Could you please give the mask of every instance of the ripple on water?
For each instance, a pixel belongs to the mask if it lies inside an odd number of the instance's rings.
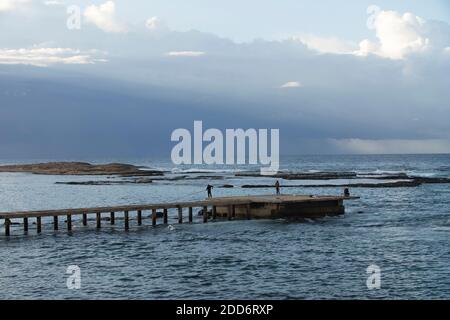
[[[202,224],[200,217],[196,217],[196,223],[179,225],[172,219],[173,231],[166,226],[151,227],[149,219],[144,220],[144,226],[138,228],[133,220],[129,233],[124,232],[121,220],[114,228],[106,223],[102,230],[97,232],[92,222],[87,230],[77,222],[71,235],[63,231],[53,233],[50,221],[44,225],[43,234],[38,236],[32,230],[27,237],[22,236],[22,225],[14,225],[12,238],[0,241],[3,258],[0,268],[0,287],[9,289],[0,291],[0,298],[121,299],[194,299],[198,298],[221,299],[287,299],[360,298],[365,299],[450,298],[450,236],[449,185],[436,184],[413,188],[377,189],[355,188],[351,193],[361,196],[361,200],[347,202],[347,215],[307,221],[260,220],[225,222]],[[20,184],[27,185],[19,191],[13,189],[15,176],[1,177],[10,184],[0,184],[0,205],[19,203],[30,208],[38,207],[49,194],[55,195],[46,202],[51,207],[78,206],[80,193],[87,205],[105,204],[113,200],[122,203],[149,202],[162,199],[173,190],[173,185],[151,187],[124,186],[109,188],[78,188],[75,194],[70,186],[55,186],[52,177],[21,176]],[[333,168],[340,165],[347,170],[398,170],[397,165],[385,169],[379,161],[369,164],[358,160],[350,163],[325,163]],[[382,286],[380,290],[369,291],[366,286],[367,266],[377,264],[382,271]],[[82,290],[68,290],[66,268],[73,263],[81,267]],[[336,188],[318,189],[307,191],[320,194],[333,194],[343,191]],[[316,160],[304,166],[311,169],[321,169],[321,162]],[[186,194],[192,193],[192,186],[176,186]],[[216,189],[218,193],[231,194],[240,190]],[[292,192],[301,193],[305,190],[293,188]],[[389,156],[384,163],[391,163]]]

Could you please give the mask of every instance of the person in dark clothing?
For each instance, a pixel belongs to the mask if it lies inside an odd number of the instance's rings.
[[[212,190],[213,186],[209,184],[208,184],[206,188],[207,192],[207,194],[208,198],[212,198]]]
[[[280,184],[278,180],[277,180],[275,184],[276,192],[277,195],[280,195]]]
[[[345,188],[344,191],[344,196],[346,197],[350,197],[350,192],[348,188]]]

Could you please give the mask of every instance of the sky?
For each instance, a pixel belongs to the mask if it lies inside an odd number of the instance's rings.
[[[135,9],[131,6],[125,9],[129,1],[117,1],[117,5],[124,7],[123,15],[133,21],[146,20],[145,12],[150,12],[169,22],[174,29],[187,31],[193,29],[209,32],[238,41],[249,41],[256,38],[271,39],[281,39],[288,36],[294,36],[300,33],[312,33],[316,35],[341,37],[356,41],[362,37],[369,37],[373,35],[365,26],[367,8],[372,5],[377,5],[380,9],[419,13],[424,18],[450,22],[450,3],[445,0],[417,1],[411,0],[382,0],[378,1],[368,0],[346,0],[345,2],[332,0],[311,1],[299,0],[284,0],[280,1],[268,0],[251,0],[241,1],[237,0],[221,1],[199,0],[188,1],[178,0],[168,0],[146,1],[142,11],[137,15]]]
[[[351,0],[340,2],[328,0],[312,1],[286,0],[278,1],[258,0],[237,1],[179,0],[126,1],[88,0],[0,0],[0,158],[120,157],[170,154],[170,133],[177,128],[192,128],[194,120],[203,120],[205,127],[280,129],[280,153],[286,154],[381,153],[450,153],[450,77],[450,2],[442,0],[418,1],[412,0],[380,1]]]

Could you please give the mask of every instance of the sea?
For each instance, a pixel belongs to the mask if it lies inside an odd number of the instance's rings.
[[[119,212],[116,226],[103,221],[102,230],[97,230],[92,219],[85,228],[75,217],[72,233],[65,230],[61,220],[60,231],[53,231],[52,220],[43,219],[42,233],[38,235],[32,223],[28,235],[24,235],[21,221],[13,221],[10,238],[4,236],[3,221],[0,221],[0,299],[319,299],[450,299],[450,184],[423,184],[415,187],[381,188],[350,188],[351,194],[361,198],[345,202],[346,215],[298,221],[276,220],[220,221],[203,224],[201,217],[195,214],[193,223],[178,224],[176,212],[169,211],[169,225],[159,224],[153,228],[148,212],[144,212],[143,226],[137,226],[135,213],[131,213],[130,230],[125,233]],[[273,184],[276,179],[269,177],[238,177],[235,173],[257,170],[256,166],[175,166],[169,160],[149,157],[140,159],[58,159],[0,160],[0,164],[32,163],[53,161],[122,162],[164,171],[169,180],[156,180],[149,184],[70,185],[55,182],[105,181],[121,181],[121,177],[36,175],[28,173],[0,173],[0,211],[37,210],[201,200],[206,197],[205,185],[213,184],[213,196],[273,194],[274,188],[248,189],[239,187],[245,184]],[[450,177],[450,155],[318,155],[314,156],[286,156],[281,158],[281,172],[358,172],[358,179],[314,180],[280,180],[281,185],[303,185],[298,187],[281,189],[283,194],[342,195],[342,187],[307,187],[308,184],[343,184],[359,182],[379,183],[389,181],[389,176],[401,173],[424,177]],[[372,179],[374,174],[387,179]],[[220,188],[226,184],[235,186],[231,188]]]

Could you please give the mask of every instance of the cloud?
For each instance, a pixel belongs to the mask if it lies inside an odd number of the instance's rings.
[[[45,6],[62,6],[66,4],[62,1],[56,0],[48,0],[43,2]]]
[[[152,32],[167,31],[168,31],[168,27],[167,27],[166,23],[159,18],[155,16],[147,19],[145,23],[146,28]]]
[[[432,21],[428,21],[411,13],[407,13],[401,14],[394,11],[381,11],[376,17],[373,24],[377,39],[375,42],[366,39],[361,41],[359,50],[354,53],[363,56],[370,54],[375,54],[382,57],[393,59],[403,59],[408,55],[414,53],[421,53],[428,52],[433,49],[443,50],[450,42],[450,34],[448,25]]]
[[[206,53],[202,51],[171,51],[166,54],[169,56],[181,57],[179,56],[187,57],[196,57],[205,55]]]
[[[317,51],[320,53],[349,54],[358,49],[358,45],[350,41],[346,41],[335,37],[321,37],[313,35],[304,35],[300,36],[291,38],[306,45],[310,49]]]
[[[303,84],[299,82],[295,81],[289,81],[291,82],[287,82],[280,86],[280,88],[298,88],[303,87]]]
[[[115,3],[112,1],[108,1],[98,6],[92,4],[86,8],[84,12],[84,16],[88,22],[93,24],[102,30],[106,32],[117,33],[122,33],[127,31],[127,27],[122,23],[117,20],[116,16]]]
[[[0,49],[0,64],[20,64],[44,67],[54,64],[92,64],[96,62],[102,62],[106,60],[102,59],[96,59],[90,55],[94,52],[82,52],[78,50],[69,48],[22,48],[20,49]]]
[[[93,60],[96,55],[88,50],[93,47],[112,53],[118,58],[105,63],[82,67],[83,76],[104,87],[111,80],[119,81],[127,92],[144,96],[150,101],[157,100],[152,96],[162,88],[169,88],[168,100],[161,99],[161,105],[171,105],[173,90],[179,90],[182,100],[194,102],[189,107],[200,104],[205,111],[211,108],[226,109],[226,113],[237,120],[241,120],[243,114],[253,117],[241,122],[240,127],[253,127],[259,125],[252,122],[262,120],[264,127],[284,128],[283,142],[289,145],[285,153],[334,152],[338,149],[330,144],[308,145],[305,150],[296,145],[296,139],[316,139],[322,141],[329,138],[344,139],[349,137],[363,139],[358,143],[340,143],[340,149],[351,153],[363,149],[369,152],[394,152],[410,142],[401,142],[387,149],[397,139],[448,139],[450,132],[448,121],[450,117],[450,81],[448,74],[450,63],[449,55],[407,54],[403,60],[394,60],[371,54],[366,58],[347,54],[320,54],[315,50],[311,50],[299,41],[270,41],[262,40],[240,43],[211,34],[197,31],[178,32],[170,31],[162,37],[146,29],[143,18],[141,26],[124,36],[94,32],[61,32],[61,20],[56,24],[49,24],[46,28],[45,37],[35,41],[52,40],[38,47],[79,48],[82,52],[70,53],[74,56],[89,55]],[[0,33],[2,47],[17,48],[29,48],[23,42],[35,36],[34,29],[40,18],[27,23],[13,35]],[[20,63],[62,66],[61,58],[30,59],[10,52],[8,63]],[[434,36],[430,38],[430,46],[438,47],[442,44],[436,35],[445,31],[430,31]],[[212,123],[209,127],[226,127],[228,122],[220,118],[216,124]],[[417,141],[412,151],[426,150],[424,144],[419,145]],[[287,82],[304,82],[305,88],[299,88]],[[18,31],[31,35],[25,39],[19,37]],[[192,99],[191,92],[200,93],[199,98]],[[30,69],[21,67],[16,69],[25,73]],[[378,44],[378,37],[370,40],[374,45]],[[9,86],[7,78],[0,87]],[[43,97],[41,103],[47,104],[48,99]],[[39,68],[39,72],[45,73],[46,68]],[[448,42],[442,48],[450,47]],[[69,74],[70,70],[60,70]],[[158,88],[154,92],[148,88]],[[276,109],[276,118],[272,113]],[[415,118],[421,121],[410,121]],[[105,41],[97,41],[103,37]]]
[[[367,39],[360,41],[359,45],[351,41],[344,40],[334,37],[322,37],[314,35],[304,35],[293,37],[292,40],[301,42],[309,48],[320,53],[343,54],[351,54],[359,56],[366,56],[373,54],[385,58],[396,60],[404,59],[411,54],[417,54],[435,51],[440,52],[448,52],[448,48],[450,44],[450,27],[447,23],[430,20],[426,20],[409,12],[402,14],[395,11],[381,11],[375,18],[373,24],[373,28],[375,32],[376,40],[372,41]]]
[[[330,139],[331,144],[335,146],[340,151],[346,153],[371,154],[409,154],[442,153],[450,153],[450,140],[442,139],[431,139],[413,140],[399,139],[375,140],[353,139]]]
[[[0,0],[0,12],[5,11],[10,11],[15,10],[30,2],[30,0]]]

